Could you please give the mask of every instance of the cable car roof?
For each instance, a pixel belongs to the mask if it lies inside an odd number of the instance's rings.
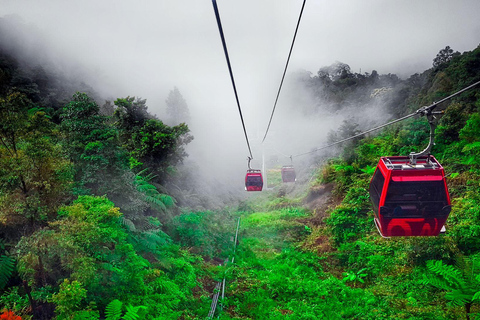
[[[409,163],[410,160],[408,156],[403,156],[381,157],[379,161],[378,167],[384,176],[391,176],[393,181],[411,181],[424,180],[422,181],[431,180],[433,181],[438,180],[442,180],[444,176],[444,169],[436,159],[430,155],[429,158],[425,157],[419,157],[415,166]]]

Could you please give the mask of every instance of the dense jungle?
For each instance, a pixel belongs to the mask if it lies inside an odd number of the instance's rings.
[[[374,215],[368,192],[370,181],[380,156],[403,155],[424,148],[430,135],[427,120],[418,116],[341,145],[328,157],[313,153],[314,165],[303,170],[296,183],[282,184],[278,165],[271,165],[264,173],[269,180],[264,191],[223,201],[221,207],[188,180],[196,171],[185,166],[186,148],[196,134],[189,129],[188,107],[177,87],[166,98],[169,117],[163,120],[149,112],[146,100],[131,94],[107,102],[89,85],[28,62],[0,47],[0,313],[0,319],[378,319],[479,319],[480,311],[480,87],[476,87],[438,106],[444,113],[438,116],[433,153],[445,169],[452,205],[445,232],[437,237],[402,237],[383,239],[373,224]],[[295,73],[295,82],[334,112],[341,112],[342,108],[360,108],[374,99],[380,99],[391,119],[397,119],[480,80],[480,47],[461,53],[447,46],[432,58],[432,68],[403,79],[393,74],[355,73],[343,62],[320,68],[317,74]],[[328,135],[330,143],[348,137],[364,129],[353,119]],[[305,114],[316,112],[314,105]]]

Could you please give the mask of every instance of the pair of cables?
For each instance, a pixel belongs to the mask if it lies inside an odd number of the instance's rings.
[[[421,108],[413,113],[368,130],[315,149],[311,151],[290,156],[290,158],[301,156],[313,153],[351,140],[365,135],[369,133],[418,115],[428,115],[441,103],[451,99],[456,96],[480,84],[480,80],[465,88],[458,91],[453,94],[430,105]],[[241,120],[244,133],[250,156],[248,156],[249,164],[253,157],[243,117],[236,87],[223,30],[216,0],[212,0],[213,5],[220,34],[229,71]],[[263,138],[262,143],[264,142],[268,134],[271,123],[274,115],[281,90],[293,49],[306,1],[304,0],[302,6],[288,56],[280,84],[273,108],[265,134]]]
[[[245,125],[241,108],[236,87],[232,69],[230,61],[227,47],[220,16],[216,0],[212,0],[214,10],[219,31],[223,46],[224,52],[226,59],[234,92],[241,121],[247,145],[249,153],[249,164],[253,157]],[[293,39],[283,74],[277,94],[274,105],[267,128],[263,139],[262,144],[264,142],[268,133],[273,117],[286,73],[296,37],[301,19],[305,6],[306,0],[304,0],[298,20]]]

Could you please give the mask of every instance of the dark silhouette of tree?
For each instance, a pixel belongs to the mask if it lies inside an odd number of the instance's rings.
[[[167,107],[167,116],[168,114],[167,124],[174,126],[179,124],[188,122],[190,120],[190,116],[188,106],[185,100],[176,86],[174,89],[170,91],[169,95],[166,101]]]
[[[453,57],[461,55],[458,51],[454,52],[450,47],[451,46],[446,46],[444,49],[440,50],[436,57],[433,61],[433,67],[437,68],[438,67],[449,62]]]

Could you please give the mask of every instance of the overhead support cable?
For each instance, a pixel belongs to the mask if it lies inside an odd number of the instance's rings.
[[[312,151],[294,155],[294,157],[305,155],[316,152],[323,149],[331,147],[336,145],[353,139],[367,134],[371,132],[375,131],[390,125],[404,120],[414,116],[418,114],[416,112],[411,114],[382,125],[366,131],[355,135],[335,142],[313,150]]]
[[[451,99],[456,96],[480,84],[480,81],[479,81],[465,88],[458,91],[453,94],[434,103],[428,106],[425,106],[419,109],[414,113],[405,116],[387,123],[371,129],[352,136],[335,142],[313,150],[312,151],[299,154],[292,156],[296,157],[313,153],[323,149],[325,149],[336,145],[356,138],[367,134],[393,124],[407,119],[417,115],[421,115],[422,116],[430,114],[433,110],[435,108],[440,104],[446,101]]]
[[[286,73],[291,55],[295,41],[299,26],[302,16],[306,1],[307,0],[304,0],[303,3],[298,20],[294,35],[292,42],[287,60],[283,74],[279,88],[277,94],[272,112],[269,121],[265,134],[263,138],[262,143],[264,142],[269,131],[269,130],[273,117],[276,107],[278,100],[282,87]]]
[[[248,137],[243,117],[238,96],[234,78],[229,57],[229,56],[225,39],[221,22],[220,16],[217,5],[216,0],[212,0],[213,7],[215,12],[216,19],[219,31],[223,46],[224,52],[226,59],[234,92],[238,108],[245,137],[251,160],[253,157]]]

